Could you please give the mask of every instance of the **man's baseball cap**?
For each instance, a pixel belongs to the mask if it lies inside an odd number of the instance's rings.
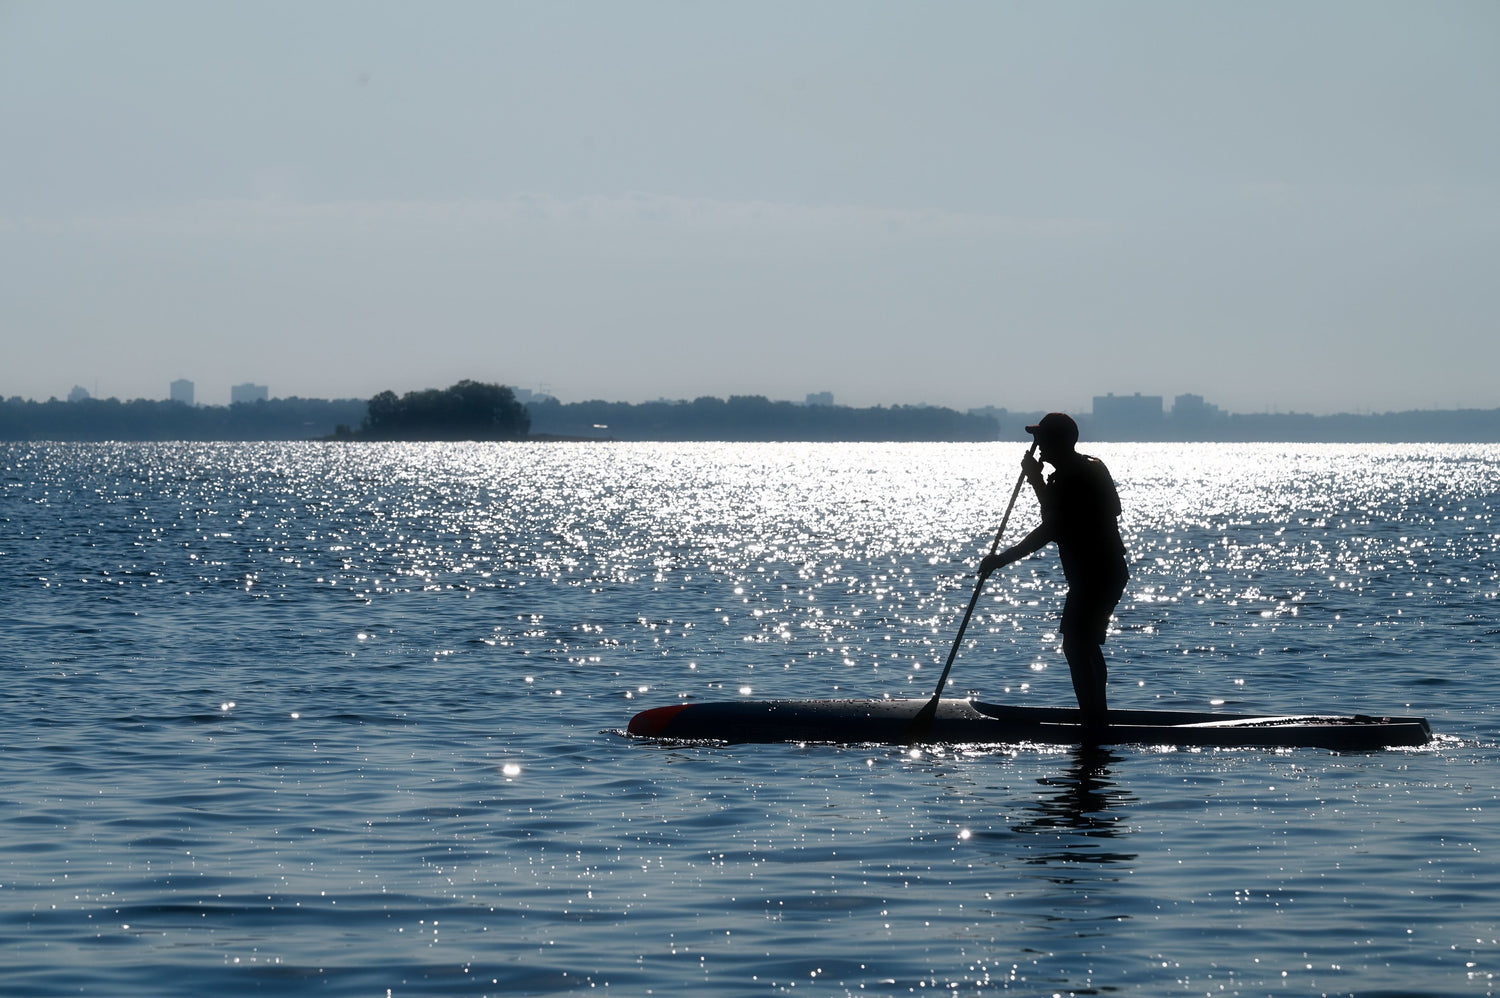
[[[1040,439],[1055,440],[1069,444],[1077,444],[1079,432],[1076,422],[1067,414],[1059,412],[1050,412],[1037,423],[1026,427],[1027,432]]]

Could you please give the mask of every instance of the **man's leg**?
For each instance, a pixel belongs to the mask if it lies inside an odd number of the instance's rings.
[[[1106,696],[1107,668],[1101,645],[1094,642],[1088,636],[1065,634],[1063,638],[1063,650],[1068,663],[1076,696],[1087,723],[1103,724],[1106,720],[1107,706]]]

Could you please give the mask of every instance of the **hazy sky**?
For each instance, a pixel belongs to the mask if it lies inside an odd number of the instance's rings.
[[[565,401],[752,394],[795,399],[827,389],[842,403],[1086,409],[1096,393],[1196,394],[1236,412],[1500,407],[1500,2],[1471,2],[766,2],[61,2],[0,3],[0,396],[63,397],[76,383],[101,396],[164,398],[171,378],[194,379],[200,402],[227,403],[230,383],[266,383],[274,396],[352,397],[446,385],[465,377],[551,391]]]

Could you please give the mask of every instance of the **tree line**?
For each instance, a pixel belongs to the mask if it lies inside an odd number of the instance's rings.
[[[803,405],[756,396],[731,396],[727,400],[706,396],[689,401],[662,401],[638,404],[594,400],[565,404],[551,398],[532,402],[529,407],[535,434],[574,438],[596,438],[636,441],[758,441],[863,442],[886,441],[985,441],[997,439],[998,427],[993,418],[934,406],[904,406],[857,408],[843,406]]]
[[[964,413],[934,406],[853,407],[802,405],[752,395],[643,403],[592,401],[565,404],[547,397],[523,406],[509,387],[466,380],[445,389],[428,389],[400,395],[385,390],[369,400],[274,399],[223,406],[189,406],[175,401],[99,399],[38,402],[15,397],[0,402],[0,441],[476,440],[573,439],[643,441],[973,441],[1028,439],[1023,428],[1041,413]],[[1149,423],[1113,424],[1084,413],[1077,414],[1086,439],[1158,441],[1405,442],[1500,442],[1500,410],[1421,410],[1366,415],[1226,414],[1199,420],[1164,418]]]
[[[529,415],[508,387],[465,380],[445,390],[431,389],[399,395],[385,390],[369,400],[274,399],[223,406],[191,406],[178,401],[99,399],[39,402],[13,397],[0,403],[0,441],[239,441],[335,439],[354,440],[517,440],[529,437]]]
[[[0,403],[0,440],[25,441],[241,441],[318,439],[333,433],[339,424],[357,424],[367,412],[367,402],[360,399],[332,400],[292,398],[268,400],[222,406],[191,406],[178,401],[101,399],[32,401],[14,397]]]
[[[636,404],[596,401],[563,404],[552,398],[521,405],[510,387],[464,380],[446,389],[428,389],[399,395],[388,390],[364,400],[273,399],[227,406],[189,406],[179,402],[119,399],[36,402],[14,398],[0,403],[0,440],[123,441],[183,440],[218,441],[325,439],[352,441],[582,439],[687,441],[964,441],[997,439],[994,419],[931,406],[872,407],[808,406],[772,401],[762,396],[701,397],[692,401]]]

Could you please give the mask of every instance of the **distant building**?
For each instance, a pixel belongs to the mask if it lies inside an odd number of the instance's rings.
[[[1170,415],[1171,435],[1173,439],[1186,440],[1202,440],[1213,439],[1216,425],[1227,421],[1228,415],[1216,405],[1206,402],[1202,396],[1193,394],[1183,394],[1175,397]]]
[[[232,386],[230,394],[231,398],[231,404],[246,403],[253,403],[257,401],[268,401],[268,386],[245,383]]]
[[[89,392],[81,386],[74,386],[68,396],[68,402],[78,402],[90,399],[91,397]]]
[[[1216,405],[1206,402],[1202,396],[1193,394],[1183,394],[1175,397],[1171,413],[1174,420],[1181,420],[1191,422],[1203,421],[1220,417],[1225,413]]]
[[[1162,396],[1146,396],[1139,393],[1122,397],[1111,393],[1105,396],[1094,396],[1092,412],[1092,435],[1098,439],[1158,439],[1163,430],[1164,409]]]
[[[1138,421],[1148,419],[1159,419],[1164,411],[1163,396],[1144,396],[1138,392],[1130,396],[1117,396],[1113,393],[1103,396],[1093,396],[1092,414],[1097,419],[1113,419]]]
[[[805,402],[806,406],[824,406],[831,407],[835,404],[833,392],[825,391],[824,392],[810,393],[806,395]]]
[[[183,403],[188,406],[194,406],[194,383],[187,379],[178,379],[170,382],[170,393],[169,397],[171,401]]]

